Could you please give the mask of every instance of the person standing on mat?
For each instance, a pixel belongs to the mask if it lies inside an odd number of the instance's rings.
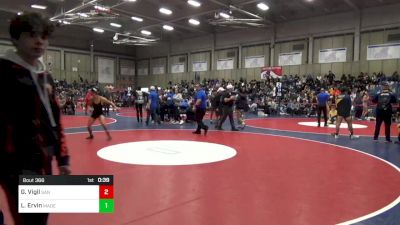
[[[47,225],[48,213],[18,213],[18,193],[19,175],[52,175],[52,162],[55,157],[58,162],[59,174],[64,175],[70,174],[68,149],[66,144],[60,117],[60,109],[55,96],[55,86],[52,76],[45,69],[45,65],[38,59],[44,54],[48,44],[48,38],[55,29],[48,18],[44,18],[40,13],[26,13],[12,18],[9,28],[11,40],[17,51],[10,51],[0,58],[1,83],[0,96],[5,97],[1,100],[5,107],[0,107],[0,187],[4,190],[11,214],[16,225]],[[23,103],[14,100],[23,98]],[[14,96],[12,98],[8,97],[11,92]]]
[[[368,109],[369,95],[367,91],[364,91],[362,97],[362,106],[363,110],[361,118],[362,120],[366,120],[366,118],[368,115]]]
[[[135,102],[137,118],[137,122],[143,122],[143,109],[144,99],[144,95],[143,91],[142,91],[140,86],[139,86],[136,91],[135,96]]]
[[[228,84],[226,88],[226,90],[221,96],[222,111],[222,115],[219,122],[217,129],[219,130],[223,130],[222,128],[222,124],[223,124],[228,116],[229,116],[229,118],[231,126],[231,131],[239,131],[235,126],[234,120],[233,117],[233,107],[234,103],[236,100],[236,96],[233,92],[233,86],[230,84]]]
[[[352,104],[351,99],[349,95],[347,87],[342,87],[340,88],[341,94],[337,96],[336,100],[337,110],[336,131],[336,132],[332,134],[336,139],[339,138],[339,132],[340,126],[343,120],[345,120],[348,126],[348,129],[350,133],[350,139],[356,139],[360,137],[356,135],[355,136],[352,125],[351,108]]]
[[[324,126],[326,127],[328,126],[327,122],[328,118],[327,115],[328,103],[330,96],[329,94],[325,92],[324,88],[322,88],[321,87],[320,92],[317,96],[317,103],[318,127],[320,127],[321,117],[321,112],[323,113],[324,119]]]
[[[87,115],[87,113],[90,103],[91,98],[92,100],[93,94],[91,91],[91,89],[89,89],[86,95],[84,100],[85,102],[85,108],[84,112],[85,110],[85,115]]]
[[[249,107],[247,97],[247,92],[246,88],[243,83],[239,90],[236,101],[236,113],[237,117],[238,127],[239,128],[243,130],[244,129],[246,125],[244,119],[245,121],[245,111],[246,113],[249,109]]]
[[[217,92],[214,97],[213,102],[215,109],[215,118],[214,122],[215,124],[215,128],[218,128],[220,119],[222,115],[222,106],[221,97],[225,90],[223,87],[219,87],[217,90]]]
[[[393,93],[391,93],[389,85],[386,81],[382,85],[382,92],[377,94],[374,98],[372,102],[377,103],[376,114],[376,122],[374,136],[374,140],[377,141],[380,132],[380,128],[383,121],[385,125],[385,134],[386,142],[391,142],[390,132],[392,116],[392,104],[396,103],[396,98]]]
[[[105,118],[103,114],[103,105],[107,104],[112,105],[114,109],[118,109],[116,105],[114,103],[103,97],[98,94],[98,90],[96,88],[92,88],[91,92],[92,92],[93,96],[90,102],[89,101],[89,105],[93,107],[93,111],[91,116],[88,121],[88,125],[87,130],[88,128],[89,135],[86,139],[93,139],[94,137],[92,131],[92,126],[96,120],[97,119],[99,119],[100,123],[102,126],[107,135],[108,139],[109,140],[113,139],[112,138],[108,130],[107,129],[105,122]]]
[[[207,96],[205,92],[201,87],[200,84],[196,84],[195,87],[196,94],[194,99],[195,107],[195,119],[197,123],[197,130],[191,133],[197,134],[201,134],[201,129],[205,130],[204,131],[204,135],[206,135],[208,130],[208,126],[203,123],[203,118],[206,112],[207,102]]]
[[[146,124],[147,125],[149,125],[150,120],[150,116],[152,117],[153,121],[157,123],[157,124],[161,124],[160,118],[159,113],[160,115],[160,99],[159,95],[156,90],[155,86],[151,86],[150,89],[150,93],[148,98],[148,102],[146,106],[147,115]]]

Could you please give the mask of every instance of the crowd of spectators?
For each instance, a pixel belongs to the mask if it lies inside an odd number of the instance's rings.
[[[400,82],[399,74],[396,72],[389,77],[382,73],[361,73],[356,76],[350,75],[343,75],[339,77],[331,72],[323,76],[300,75],[284,75],[280,78],[269,77],[264,80],[253,80],[247,81],[244,77],[237,80],[213,79],[204,79],[197,82],[183,80],[177,83],[169,82],[166,87],[159,87],[155,86],[160,98],[160,115],[162,120],[167,120],[177,123],[182,121],[181,113],[189,110],[189,119],[191,115],[190,105],[195,94],[194,85],[199,82],[205,90],[208,95],[210,100],[208,106],[212,108],[213,99],[219,87],[225,87],[229,84],[233,85],[235,92],[243,87],[247,95],[249,110],[254,113],[258,113],[270,115],[297,115],[312,116],[316,114],[316,95],[321,88],[325,89],[331,96],[333,100],[338,93],[338,88],[344,86],[348,88],[354,104],[354,109],[358,108],[362,111],[362,99],[364,95],[371,97],[381,90],[380,83],[385,82],[389,82],[392,91],[399,100],[400,96]],[[76,82],[69,84],[64,81],[56,81],[58,94],[64,107],[69,102],[75,105],[83,99],[89,89],[93,87],[99,87],[98,83],[89,83],[86,81],[80,83]],[[113,101],[120,107],[133,107],[135,104],[135,88],[131,87],[121,90],[110,90],[106,88],[100,88],[103,96]],[[372,102],[369,102],[369,107],[367,112],[357,113],[358,118],[374,117]],[[163,115],[168,115],[167,119]]]

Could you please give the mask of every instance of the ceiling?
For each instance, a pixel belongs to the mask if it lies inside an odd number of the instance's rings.
[[[221,32],[248,27],[269,27],[273,25],[289,21],[324,15],[357,10],[384,5],[398,3],[398,0],[314,0],[310,2],[306,0],[196,0],[201,3],[201,7],[194,7],[188,4],[186,0],[138,0],[131,2],[127,0],[14,0],[2,2],[0,9],[0,17],[2,21],[7,20],[20,11],[38,11],[57,21],[61,22],[61,31],[66,37],[86,39],[100,39],[112,42],[114,36],[114,41],[129,40],[124,44],[147,45],[162,40],[181,39],[196,36]],[[38,10],[30,8],[31,4],[47,5],[46,10]],[[172,10],[172,15],[166,15],[159,12],[160,6]],[[260,10],[256,5],[261,2],[266,3],[270,9],[266,11]],[[191,17],[200,21],[200,25],[196,26],[187,23]],[[232,16],[228,19],[224,19],[220,16],[216,17],[222,10]],[[100,34],[93,32],[94,26],[103,29],[104,33]],[[168,25],[175,27],[173,31],[164,30],[162,25]],[[131,20],[132,16],[143,18],[142,22]],[[142,35],[141,30],[151,31],[152,35]],[[110,22],[120,24],[120,28],[111,26]],[[96,6],[104,7],[105,11],[93,8]],[[65,21],[70,24],[65,24],[61,21]]]

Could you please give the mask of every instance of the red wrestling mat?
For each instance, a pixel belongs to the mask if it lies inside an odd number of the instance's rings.
[[[61,122],[64,128],[79,128],[86,127],[88,122],[89,116],[64,116],[64,114],[61,118]],[[106,116],[105,120],[106,124],[111,124],[116,122],[116,120],[112,118],[107,118]],[[99,122],[97,119],[93,126],[97,126],[101,124]]]
[[[112,131],[113,138],[112,142],[107,142],[104,132],[95,132],[95,139],[91,141],[85,140],[86,133],[67,135],[67,141],[72,157],[72,169],[74,174],[114,174],[114,188],[115,210],[114,214],[51,214],[49,225],[101,224],[106,225],[151,225],[160,224],[183,225],[220,225],[224,224],[235,225],[286,225],[303,224],[308,225],[335,224],[359,218],[381,209],[396,200],[400,194],[400,173],[396,168],[374,157],[355,151],[336,146],[298,139],[247,133],[239,133],[210,131],[207,137],[194,135],[188,130],[150,130],[139,130],[135,131]],[[96,154],[99,149],[109,145],[145,140],[189,140],[222,144],[235,148],[238,154],[230,159],[214,163],[186,166],[143,166],[117,163],[101,159]]]
[[[121,113],[117,113],[116,115],[122,117],[129,117],[136,118],[136,114],[137,116],[136,112],[119,112]],[[143,111],[143,117],[145,118],[147,115],[146,111]]]
[[[275,130],[300,132],[309,133],[330,134],[336,131],[334,127],[323,127],[323,126],[319,128],[315,126],[308,126],[298,124],[300,123],[309,123],[313,122],[317,123],[317,118],[266,118],[264,119],[249,119],[245,121],[248,126],[271,129]],[[357,135],[369,136],[373,137],[375,126],[375,121],[360,121],[354,120],[353,123],[354,125],[363,126],[367,128],[355,128],[353,132]],[[391,136],[397,136],[397,124],[392,122],[391,132]],[[348,135],[349,133],[347,128],[340,128],[340,135]],[[384,124],[381,124],[380,136],[384,137]],[[323,125],[323,122],[320,124]]]

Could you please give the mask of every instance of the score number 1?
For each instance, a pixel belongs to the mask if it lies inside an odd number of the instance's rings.
[[[102,213],[113,213],[114,211],[114,207],[113,190],[113,186],[107,185],[101,185],[99,191],[100,198],[99,203],[99,212]]]

